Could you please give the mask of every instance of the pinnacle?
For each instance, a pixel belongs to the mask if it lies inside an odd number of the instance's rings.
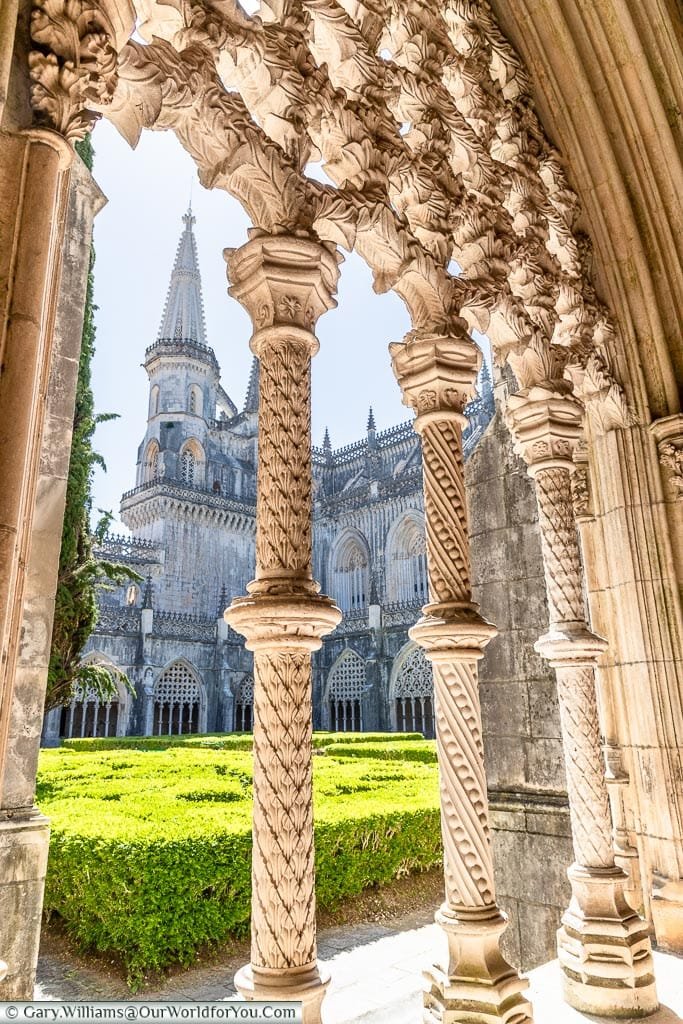
[[[196,220],[190,206],[182,218],[184,226],[177,248],[161,324],[158,336],[159,340],[172,339],[192,342],[207,346],[201,282],[195,237],[193,231],[193,226]]]

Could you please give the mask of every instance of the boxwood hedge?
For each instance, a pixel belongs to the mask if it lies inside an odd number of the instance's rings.
[[[79,948],[118,954],[134,986],[149,969],[161,969],[174,962],[190,963],[200,946],[247,932],[250,903],[251,804],[252,756],[226,741],[194,746],[195,737],[157,749],[134,748],[126,740],[117,747],[102,746],[103,741],[84,741],[41,753],[38,799],[53,823],[45,899],[46,912],[60,915]],[[441,862],[437,769],[424,755],[435,746],[419,737],[397,741],[395,735],[388,739],[320,744],[327,756],[314,758],[317,899],[320,907],[332,909],[367,887]],[[424,748],[417,761],[407,751]],[[390,765],[380,752],[389,749]]]

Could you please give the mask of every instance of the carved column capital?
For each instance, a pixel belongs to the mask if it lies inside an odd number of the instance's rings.
[[[514,441],[515,450],[527,463],[529,475],[534,476],[542,469],[562,468],[574,473],[575,466],[573,456],[583,436],[583,406],[566,390],[548,385],[535,386],[509,396],[505,416]]]
[[[404,404],[414,409],[417,415],[414,426],[420,434],[430,422],[452,419],[462,427],[468,422],[463,410],[475,393],[475,383],[482,359],[481,351],[463,328],[461,334],[450,336],[410,332],[404,342],[394,343],[389,346],[394,372],[401,388]]]
[[[339,276],[340,254],[317,242],[291,235],[256,235],[241,248],[224,250],[230,287],[229,292],[249,313],[254,327],[251,348],[258,357],[269,340],[280,336],[279,328],[292,336],[299,329],[304,337],[308,337],[312,356],[319,346],[313,334],[317,320],[326,311],[337,306],[334,297]]]
[[[118,53],[129,38],[135,25],[135,10],[130,0],[34,0],[31,14],[30,33],[36,49],[30,51],[28,58],[31,81],[31,103],[40,120],[71,142],[84,138],[101,115],[90,108],[111,103],[118,79],[117,64]]]

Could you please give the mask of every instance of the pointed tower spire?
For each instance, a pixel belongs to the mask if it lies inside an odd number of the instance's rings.
[[[367,429],[368,433],[376,431],[376,426],[372,406],[370,406],[368,418],[367,423]]]
[[[182,218],[185,226],[179,241],[163,314],[158,336],[158,340],[188,341],[207,346],[203,303],[195,237],[192,228],[195,221],[190,204],[187,212]]]
[[[329,430],[326,426],[325,430],[323,442],[323,450],[326,455],[331,455],[332,448],[331,447],[331,442],[329,432]]]
[[[259,393],[259,364],[258,359],[254,357],[252,363],[243,411],[245,413],[258,411]]]

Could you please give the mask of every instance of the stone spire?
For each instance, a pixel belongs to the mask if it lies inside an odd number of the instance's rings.
[[[259,390],[259,360],[254,356],[252,363],[243,412],[258,412]]]
[[[185,226],[179,241],[162,319],[157,340],[172,340],[192,342],[207,345],[201,284],[196,245],[192,227],[196,221],[189,206],[187,213],[182,218]]]

